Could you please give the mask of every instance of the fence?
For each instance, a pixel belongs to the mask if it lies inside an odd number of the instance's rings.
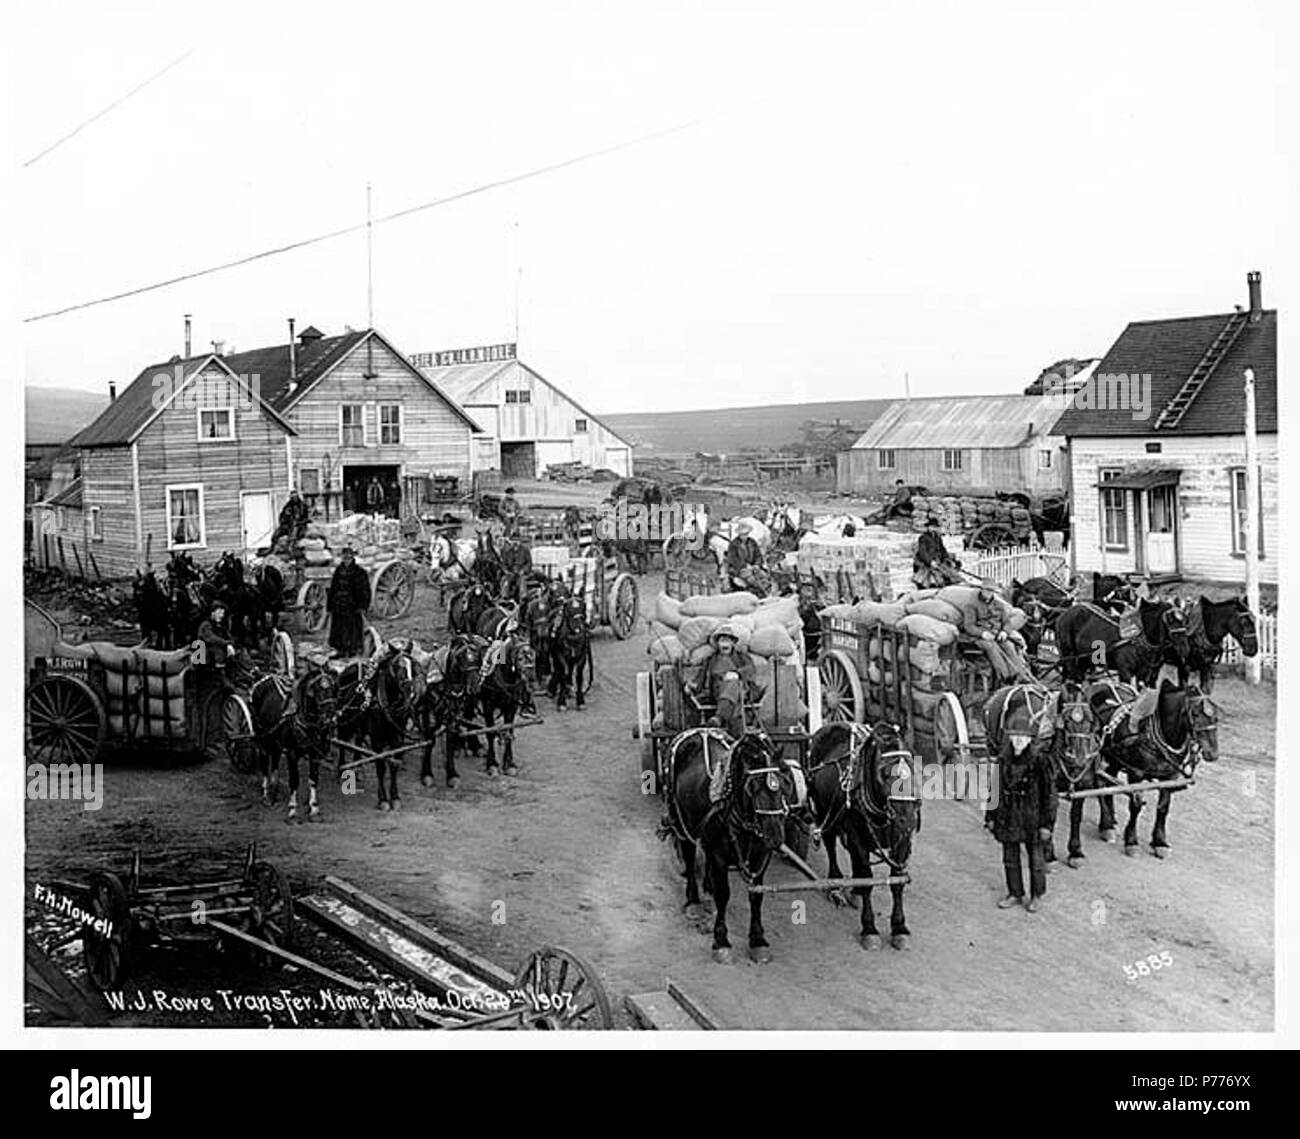
[[[1259,656],[1263,670],[1277,673],[1277,618],[1275,614],[1261,613],[1256,622]],[[1242,665],[1245,659],[1236,641],[1229,636],[1224,642],[1223,663],[1227,665]]]
[[[1033,545],[983,551],[964,556],[962,568],[967,573],[995,581],[1001,586],[1008,586],[1014,578],[1022,582],[1035,577],[1046,577],[1065,588],[1069,574],[1069,561],[1066,552]]]

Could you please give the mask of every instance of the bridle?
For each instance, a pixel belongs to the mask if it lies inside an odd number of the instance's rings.
[[[1064,781],[1071,791],[1094,772],[1101,753],[1102,738],[1094,729],[1094,715],[1090,705],[1081,691],[1078,696],[1060,704],[1061,726],[1059,730],[1065,744],[1060,749],[1053,749],[1052,758],[1059,780]],[[1076,757],[1080,760],[1077,770],[1073,775],[1067,761]]]
[[[727,808],[725,820],[729,837],[738,856],[741,850],[739,840],[742,834],[746,834],[763,844],[764,855],[760,866],[751,872],[746,857],[738,857],[737,862],[743,879],[749,886],[764,873],[773,852],[767,848],[761,820],[765,818],[787,818],[791,813],[781,777],[792,778],[779,761],[756,767],[745,766],[742,758],[735,753],[751,739],[756,739],[773,761],[778,758],[764,732],[745,733],[736,744],[731,757],[733,771],[738,762],[741,769],[741,784],[726,796]],[[752,780],[761,778],[768,791],[779,796],[779,808],[765,808],[757,806],[757,797],[752,789]],[[748,816],[742,806],[743,802],[748,809]]]

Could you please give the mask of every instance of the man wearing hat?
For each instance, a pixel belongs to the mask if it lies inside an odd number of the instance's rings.
[[[757,671],[750,655],[739,648],[739,633],[730,621],[723,621],[708,637],[713,654],[693,679],[687,682],[686,687],[705,701],[716,705],[716,711],[709,719],[708,726],[721,728],[738,739],[744,732],[744,702],[753,702],[761,696],[762,690],[757,681]]]
[[[751,535],[752,527],[750,523],[742,520],[737,524],[734,536],[728,545],[724,561],[724,568],[733,585],[742,589],[750,587],[753,568],[763,568],[763,555],[758,543]]]
[[[938,522],[931,517],[917,541],[914,557],[914,580],[921,588],[936,587],[961,582],[961,575],[957,572],[958,564],[945,547]]]
[[[292,542],[299,540],[305,531],[309,518],[309,513],[307,505],[296,488],[291,490],[289,498],[279,515],[278,526],[270,541],[273,547],[282,537],[286,537]]]
[[[331,619],[329,643],[336,656],[351,657],[360,655],[362,645],[365,613],[371,602],[371,593],[368,575],[356,562],[352,546],[345,546],[341,552],[341,560],[332,577],[327,596],[327,604]]]
[[[515,495],[515,488],[512,486],[507,488],[497,510],[504,527],[505,536],[513,536],[517,528],[520,512],[520,505]]]
[[[1019,633],[1006,629],[1006,620],[1011,611],[1010,606],[1000,603],[995,585],[985,580],[965,598],[952,600],[962,614],[961,631],[975,639],[992,664],[999,680],[1032,682],[1034,678],[1021,652],[1024,642]]]

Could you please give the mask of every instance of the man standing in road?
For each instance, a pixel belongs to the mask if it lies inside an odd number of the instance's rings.
[[[371,602],[371,593],[368,575],[355,561],[353,548],[349,546],[342,549],[341,560],[332,577],[327,596],[328,609],[331,616],[329,644],[335,656],[352,657],[360,655],[365,613]]]

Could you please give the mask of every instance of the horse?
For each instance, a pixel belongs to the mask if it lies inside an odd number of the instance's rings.
[[[490,529],[482,529],[478,531],[475,559],[476,571],[479,580],[492,596],[499,596],[505,571],[501,557]]]
[[[248,701],[253,720],[254,740],[258,751],[262,800],[269,804],[275,800],[280,756],[284,753],[288,760],[289,788],[288,819],[295,819],[298,807],[299,757],[305,753],[309,761],[309,818],[319,817],[319,806],[317,796],[321,755],[327,750],[336,710],[336,686],[334,677],[328,670],[309,665],[302,675],[293,683],[278,674],[262,674],[248,687]]]
[[[421,782],[426,788],[433,785],[432,756],[437,734],[443,732],[445,739],[445,777],[448,788],[454,789],[461,780],[455,764],[455,753],[464,745],[476,755],[480,749],[478,737],[465,737],[459,729],[468,722],[481,688],[484,643],[476,637],[461,634],[454,636],[446,647],[433,653],[423,690],[415,709],[426,744],[422,755]]]
[[[409,653],[388,644],[374,660],[349,663],[339,677],[339,686],[342,697],[338,714],[338,737],[349,742],[364,743],[372,752],[383,753],[398,748],[406,741],[408,726],[416,716],[421,694],[417,673]],[[397,779],[400,761],[396,756],[375,759],[377,783],[377,808],[381,811],[400,810],[401,802]]]
[[[1057,707],[1057,729],[1049,751],[1057,792],[1068,793],[1106,786],[1101,770],[1102,724],[1091,704],[1084,686],[1074,682],[1065,682],[1060,690]],[[1076,869],[1084,858],[1080,832],[1085,799],[1077,798],[1070,802],[1070,831],[1068,843],[1067,866]],[[1054,846],[1050,840],[1047,850],[1047,862],[1057,861]],[[1101,838],[1104,843],[1113,841],[1113,828],[1102,831]]]
[[[283,575],[277,566],[271,562],[264,560],[255,565],[252,582],[247,588],[247,611],[251,620],[254,639],[259,642],[270,637],[279,626],[281,615],[284,609],[284,597],[285,587]]]
[[[137,569],[132,586],[132,594],[141,636],[145,643],[158,648],[167,649],[173,647],[173,614],[167,595],[159,584],[155,572],[150,568],[142,572]]]
[[[1075,602],[1077,592],[1064,589],[1047,577],[1034,577],[1022,582],[1013,577],[1008,590],[1008,599],[1013,606],[1025,612],[1028,619],[1020,631],[1025,640],[1027,652],[1031,659],[1037,656],[1045,631]]]
[[[502,569],[502,586],[499,596],[504,600],[522,601],[526,593],[528,578],[533,568],[531,550],[527,543],[517,538],[511,537],[503,541],[500,553],[500,558]]]
[[[432,564],[431,579],[436,581],[453,582],[472,575],[476,560],[477,540],[465,538],[453,539],[442,533],[436,533],[430,543],[430,552]]]
[[[1186,661],[1189,647],[1187,616],[1180,606],[1167,602],[1151,602],[1141,598],[1136,611],[1140,628],[1135,636],[1121,638],[1120,621],[1093,605],[1076,603],[1056,620],[1055,629],[1062,675],[1066,680],[1081,681],[1086,679],[1090,664],[1101,670],[1115,669],[1124,683],[1136,679],[1146,684],[1153,683],[1168,651],[1178,661]]]
[[[1225,636],[1232,635],[1247,658],[1254,658],[1259,650],[1256,618],[1243,597],[1214,602],[1202,595],[1189,611],[1188,620],[1189,648],[1185,659],[1180,661],[1167,651],[1165,660],[1177,668],[1179,686],[1186,688],[1191,671],[1197,672],[1198,685],[1206,695],[1212,694],[1215,677],[1215,667],[1223,656]]]
[[[729,867],[735,861],[747,886],[761,885],[771,856],[785,842],[786,822],[797,796],[792,768],[779,759],[779,750],[763,731],[746,732],[735,742],[718,728],[693,728],[677,736],[672,744],[670,766],[672,780],[667,827],[676,842],[685,865],[686,889],[685,913],[695,921],[704,919],[695,871],[697,843],[704,851],[706,888],[711,890],[716,905],[712,953],[714,962],[726,963],[731,954],[726,917],[730,896]],[[768,963],[772,957],[762,924],[762,894],[750,892],[749,955],[757,963]],[[712,794],[716,764],[724,764],[719,795]]]
[[[1158,688],[1141,693],[1129,685],[1103,681],[1088,688],[1089,701],[1103,725],[1102,760],[1112,778],[1124,771],[1129,782],[1191,779],[1200,760],[1214,762],[1218,760],[1217,713],[1214,703],[1196,687],[1180,688],[1164,680]],[[1151,839],[1152,854],[1163,860],[1169,847],[1166,825],[1173,789],[1161,788],[1159,794]],[[1143,803],[1143,793],[1128,793],[1129,815],[1124,834],[1125,855],[1134,856],[1138,849],[1137,826]],[[1114,830],[1115,824],[1114,798],[1105,797],[1102,804],[1102,829]]]
[[[905,874],[912,849],[913,834],[920,829],[921,809],[912,771],[912,757],[902,741],[900,728],[884,721],[872,726],[838,722],[826,724],[811,737],[808,755],[808,795],[816,830],[826,840],[830,878],[842,878],[835,851],[837,839],[848,850],[854,878],[872,878],[874,863],[884,863],[887,876]],[[876,950],[882,943],[875,923],[871,886],[854,886],[851,893],[862,899],[859,942],[863,949]],[[905,949],[910,935],[904,912],[904,884],[891,884],[893,902],[890,941],[892,948]]]
[[[550,583],[544,580],[534,581],[520,609],[519,616],[520,625],[526,632],[536,660],[535,677],[538,682],[545,680],[551,675],[551,625],[554,608],[560,604],[559,593],[552,590]],[[556,585],[562,587],[562,583],[556,581]]]
[[[499,714],[503,727],[503,764],[501,768],[507,776],[517,774],[518,768],[514,756],[513,724],[519,711],[536,712],[529,678],[535,663],[531,647],[525,640],[512,633],[489,644],[484,656],[477,701],[486,729],[492,729]],[[487,747],[485,772],[494,778],[499,771],[496,756],[496,732],[486,733]]]
[[[482,614],[493,606],[492,598],[486,586],[479,582],[475,582],[455,592],[448,606],[448,630],[453,634],[471,634],[475,632]]]
[[[566,709],[569,690],[573,691],[577,709],[583,709],[586,693],[595,677],[591,644],[591,631],[587,619],[585,602],[581,596],[567,596],[560,601],[558,611],[548,631],[548,641],[550,653],[550,678],[547,694],[556,700],[557,710]]]
[[[1124,576],[1104,574],[1098,571],[1092,571],[1092,600],[1094,605],[1111,612],[1120,612],[1134,604],[1139,598],[1134,586]]]
[[[804,524],[801,510],[796,506],[788,504],[772,503],[762,520],[770,533],[769,551],[781,555],[796,551],[804,535],[810,532]]]

